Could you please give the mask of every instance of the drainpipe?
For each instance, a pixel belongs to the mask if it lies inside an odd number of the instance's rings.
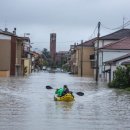
[[[83,75],[83,40],[81,40],[81,78]]]

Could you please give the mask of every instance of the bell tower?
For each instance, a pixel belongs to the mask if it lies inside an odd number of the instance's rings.
[[[50,52],[51,58],[53,63],[55,64],[56,58],[56,33],[51,33],[50,36]]]

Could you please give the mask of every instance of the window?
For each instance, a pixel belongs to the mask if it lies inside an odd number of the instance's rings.
[[[95,58],[95,54],[91,54],[93,55],[90,55],[90,60],[94,60]]]
[[[96,67],[96,63],[93,59],[93,61],[91,61],[91,68],[95,69]]]

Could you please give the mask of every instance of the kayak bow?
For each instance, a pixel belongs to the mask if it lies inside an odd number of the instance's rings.
[[[66,101],[67,102],[74,101],[74,96],[70,93],[68,93],[63,96],[62,97],[54,96],[54,101]]]

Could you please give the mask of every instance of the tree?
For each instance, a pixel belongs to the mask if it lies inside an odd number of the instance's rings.
[[[50,58],[50,53],[45,47],[42,51],[42,55],[44,55],[47,59]]]

